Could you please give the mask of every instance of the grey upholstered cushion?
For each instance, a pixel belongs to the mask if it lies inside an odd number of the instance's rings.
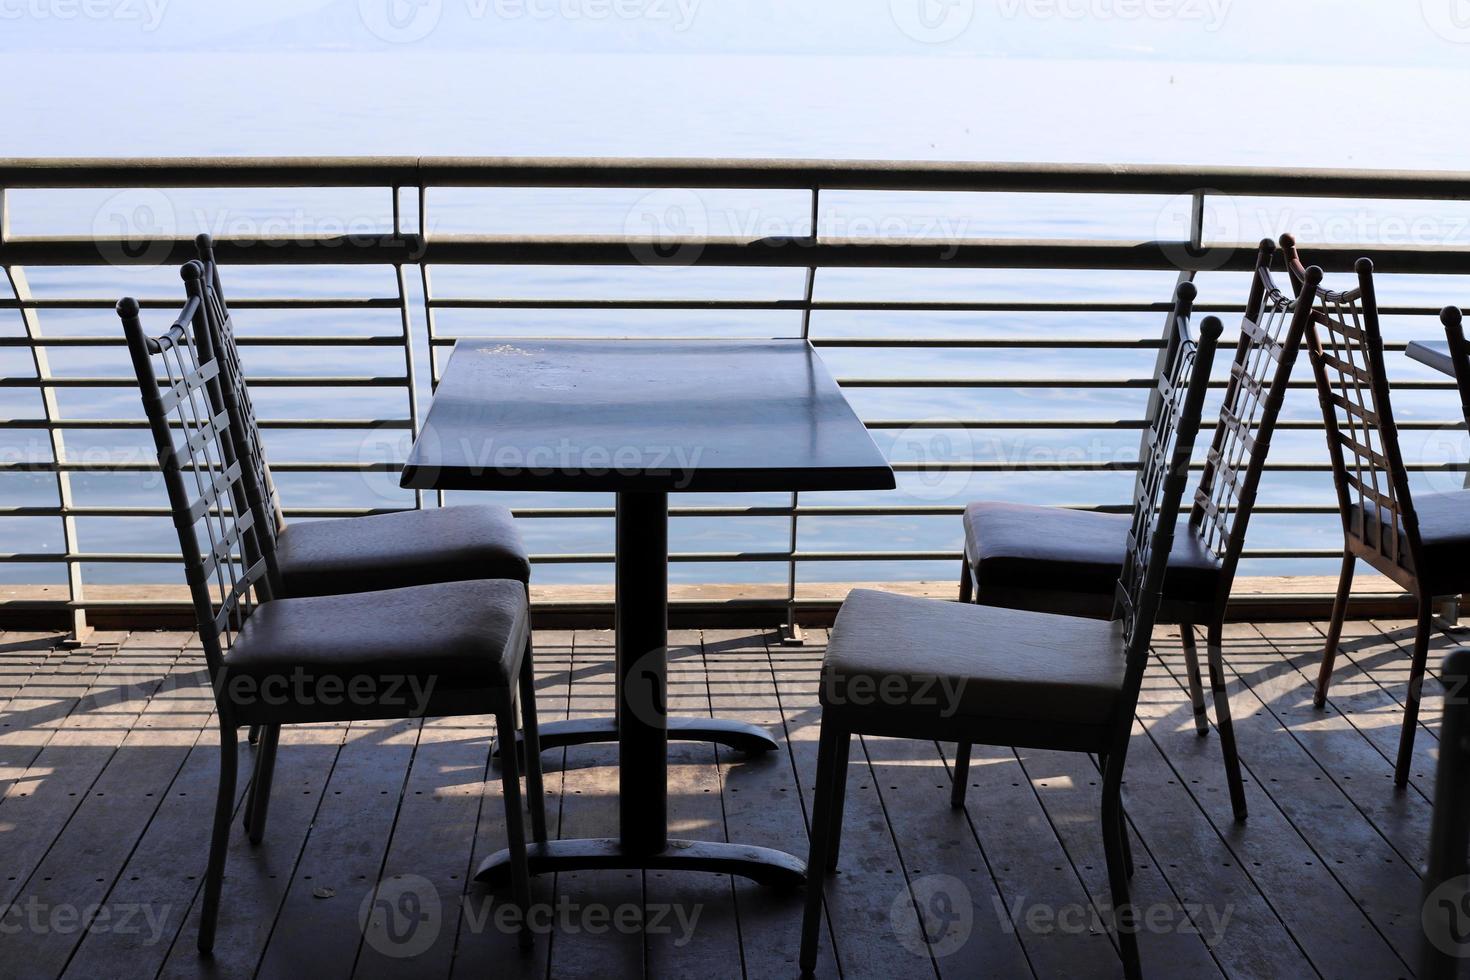
[[[279,539],[278,555],[286,596],[312,596],[397,588],[430,583],[476,579],[512,579],[524,584],[529,578],[529,560],[510,511],[504,507],[475,505],[425,509],[346,519],[290,522]]]
[[[1470,536],[1470,489],[1443,493],[1415,494],[1412,500],[1418,520],[1423,551],[1422,566],[1417,572],[1424,588],[1433,594],[1460,593],[1470,588]],[[1350,528],[1365,529],[1361,509],[1356,504],[1350,507]],[[1400,543],[1403,565],[1410,565],[1407,538]],[[1385,543],[1392,531],[1385,525],[1379,529]],[[1377,515],[1377,508],[1369,503],[1370,512]],[[1371,538],[1372,543],[1376,545],[1379,539]]]
[[[1121,570],[1131,518],[1125,514],[1108,514],[1055,507],[994,502],[971,503],[964,512],[967,554],[974,568],[979,601],[985,602],[985,589],[1097,595],[1111,602]],[[1178,526],[1163,591],[1167,601],[1208,602],[1214,598],[1221,571],[1220,563],[1183,521]]]
[[[405,677],[434,680],[435,687],[506,688],[515,680],[524,649],[529,620],[524,586],[510,580],[481,580],[425,585],[385,591],[332,596],[289,598],[263,603],[250,616],[224,659],[227,677],[305,674],[308,678]]]
[[[832,631],[823,668],[821,698],[824,708],[867,707],[929,711],[942,716],[1101,725],[1112,720],[1127,666],[1119,623],[904,596],[869,590],[853,590],[843,604]]]

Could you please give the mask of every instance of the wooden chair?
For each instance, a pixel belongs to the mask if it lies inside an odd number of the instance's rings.
[[[1101,763],[1103,841],[1123,963],[1129,977],[1141,975],[1128,883],[1132,868],[1121,796],[1122,772],[1157,613],[1221,321],[1206,317],[1197,344],[1188,337],[1186,320],[1175,318],[1179,351],[1170,371],[1158,380],[1160,408],[1149,431],[1140,477],[1143,488],[1130,519],[1111,621],[854,590],[843,604],[831,633],[819,688],[822,716],[800,965],[807,974],[815,967],[822,917],[823,877],[836,869],[850,737],[858,734],[1096,753]]]
[[[1314,302],[1305,335],[1320,402],[1344,534],[1344,558],[1314,699],[1316,708],[1324,707],[1357,559],[1364,562],[1416,596],[1417,625],[1394,783],[1404,787],[1409,777],[1421,689],[1431,635],[1434,596],[1464,593],[1470,586],[1470,564],[1464,560],[1470,545],[1470,491],[1412,494],[1400,449],[1386,374],[1371,260],[1362,257],[1355,265],[1358,287],[1342,293],[1322,288],[1322,270],[1303,266],[1291,237],[1283,235],[1282,246],[1299,295]]]
[[[1299,348],[1307,309],[1278,290],[1269,270],[1277,247],[1268,239],[1260,243],[1240,334],[1212,442],[1185,528],[1176,533],[1159,621],[1180,624],[1196,727],[1202,737],[1209,727],[1193,626],[1205,626],[1209,676],[1229,791],[1236,820],[1245,820],[1247,811],[1223,668],[1223,625],[1225,611],[1271,439]],[[1111,614],[1112,588],[1122,566],[1129,516],[1035,505],[983,502],[968,505],[965,514],[966,546],[960,588],[961,601],[1070,615],[1105,616]],[[1160,378],[1172,371],[1180,348],[1169,340],[1181,335],[1176,323],[1188,321],[1196,291],[1192,282],[1178,287],[1156,373]],[[952,804],[962,807],[968,780],[969,745],[958,746]],[[1153,394],[1147,417],[1152,420],[1160,401]],[[1141,481],[1135,484],[1135,505],[1145,489]]]
[[[1448,655],[1439,674],[1445,688],[1427,866],[1423,884],[1422,924],[1425,932],[1418,975],[1425,980],[1455,980],[1470,949],[1470,891],[1467,887],[1467,843],[1470,839],[1470,649],[1460,648]]]
[[[234,421],[221,405],[221,366],[205,323],[202,266],[192,261],[182,269],[189,300],[167,332],[154,338],[144,331],[137,301],[126,297],[118,305],[174,518],[220,727],[221,769],[198,939],[199,950],[209,952],[214,939],[237,772],[237,728],[348,720],[493,713],[501,730],[513,728],[519,678],[528,747],[527,784],[533,813],[543,808],[531,662],[528,652],[529,615],[523,583],[509,580],[467,580],[337,596],[280,598],[268,527],[271,515],[257,506],[264,496],[234,443]],[[502,763],[514,899],[523,913],[530,898],[518,765],[513,752]],[[271,762],[261,751],[245,810],[250,841],[260,842],[268,809]],[[532,935],[523,929],[521,943],[529,946]]]
[[[225,299],[211,235],[202,234],[195,238],[203,273],[205,321],[221,367],[219,410],[229,413],[235,441],[262,497],[258,504],[269,517],[263,529],[274,547],[273,556],[283,596],[335,595],[432,583],[490,578],[517,580],[529,589],[530,560],[509,509],[498,505],[474,505],[405,510],[345,519],[286,521],[267,458],[251,396],[241,365],[230,309]],[[273,753],[275,733],[265,732],[264,752]],[[252,729],[249,740],[255,744],[259,733]]]

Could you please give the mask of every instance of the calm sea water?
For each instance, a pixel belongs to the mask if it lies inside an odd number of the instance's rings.
[[[1459,129],[1470,99],[1464,72],[1003,60],[756,57],[482,56],[410,53],[387,55],[6,56],[13,75],[29,82],[0,91],[7,155],[397,154],[837,157],[1442,168],[1464,167]],[[116,233],[119,220],[174,233],[242,234],[382,230],[392,218],[386,191],[341,190],[12,193],[14,234]],[[619,233],[671,221],[716,234],[805,234],[809,203],[802,193],[438,189],[428,197],[432,230]],[[1180,235],[1187,210],[1178,202],[1148,196],[824,194],[818,227],[822,234],[1135,239]],[[470,268],[435,268],[436,296],[796,298],[803,288],[801,270]],[[1462,203],[1220,200],[1208,218],[1213,239],[1250,241],[1288,229],[1310,241],[1470,245],[1470,207]],[[939,271],[821,271],[819,298],[1165,300],[1171,274]],[[775,336],[799,331],[795,314],[550,311],[441,311],[438,328],[449,335]],[[825,350],[822,356],[837,376],[964,376],[1145,377],[1152,351]],[[1136,418],[1142,392],[1063,389],[852,389],[850,399],[863,417]],[[830,313],[813,316],[812,336],[1154,337],[1162,326],[1158,315]],[[894,459],[1123,460],[1136,453],[1136,432],[1099,430],[943,432],[923,428],[874,434]],[[905,477],[893,494],[804,494],[813,503],[958,503],[983,497],[1059,504],[1126,500],[1128,474],[1015,473]],[[803,518],[801,549],[954,550],[962,539],[957,517]],[[397,289],[390,269],[230,269],[233,295],[393,296]],[[257,404],[265,417],[400,417],[402,391],[260,389]],[[401,351],[250,347],[247,368],[260,374],[401,374]],[[176,295],[174,270],[32,269],[28,278],[38,296]],[[676,550],[781,551],[788,529],[784,519],[678,519],[671,530]],[[386,506],[411,501],[388,477],[280,475],[288,504]],[[398,434],[276,432],[268,437],[272,459],[367,459],[407,449]],[[241,333],[395,333],[396,311],[364,313],[240,312]],[[166,519],[85,520],[78,526],[84,550],[170,552],[175,544]],[[611,551],[609,520],[525,521],[526,538],[536,552]],[[903,562],[887,564],[814,563],[800,569],[803,581],[951,578],[950,563]],[[1261,516],[1253,524],[1252,545],[1330,548],[1339,542],[1334,519]],[[138,474],[87,474],[75,478],[78,502],[159,505],[162,488]],[[1386,303],[1470,303],[1470,282],[1384,274],[1379,288]],[[63,389],[61,410],[74,417],[137,417],[135,392]],[[61,532],[55,520],[0,518],[0,551],[60,550]],[[69,432],[68,453],[84,458],[139,457],[143,432]],[[124,350],[55,349],[52,370],[74,376],[127,374]],[[1261,491],[1263,502],[1330,502],[1327,474],[1271,474]],[[676,581],[781,581],[781,565],[676,565]],[[1409,461],[1463,461],[1470,449],[1458,431],[1405,434]],[[1452,392],[1403,392],[1395,404],[1401,419],[1453,420],[1459,411]],[[55,502],[49,476],[0,473],[0,496],[8,504]],[[118,329],[111,313],[47,311],[44,331],[95,335]],[[1320,125],[1301,125],[1303,107],[1350,86],[1367,101]],[[89,581],[177,581],[173,565],[88,567]],[[45,433],[9,430],[0,439],[6,458],[49,456]],[[1276,460],[1322,459],[1319,433],[1278,435]],[[1209,273],[1199,280],[1205,302],[1243,301],[1244,277]],[[41,412],[35,392],[0,388],[0,418],[36,418]],[[608,566],[552,565],[537,572],[541,581],[608,581]],[[1254,560],[1247,574],[1328,573],[1334,562]],[[1395,340],[1439,334],[1434,318],[1388,317],[1386,333]],[[0,565],[0,582],[57,581],[60,566]],[[604,497],[505,495],[507,504],[600,504]],[[33,373],[25,350],[0,350],[5,375]],[[1287,417],[1313,418],[1316,400],[1302,391],[1287,402]],[[1428,371],[1393,354],[1393,378],[1430,378]],[[1458,474],[1426,474],[1419,483],[1438,490],[1458,486]],[[22,332],[13,313],[0,330]]]

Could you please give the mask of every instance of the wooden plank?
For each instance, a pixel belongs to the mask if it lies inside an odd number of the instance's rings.
[[[355,722],[350,725],[261,960],[260,976],[309,976],[319,980],[350,976],[361,937],[359,911],[375,892],[421,724],[418,718],[400,721]]]
[[[197,978],[206,967],[210,976],[222,980],[254,977],[290,885],[348,729],[340,725],[300,725],[283,727],[280,737],[268,824],[262,844],[253,847],[240,825],[238,806],[232,826],[213,956],[204,959],[195,947],[204,870],[206,865],[218,770],[218,744],[206,741],[199,746],[199,790],[187,789],[188,798],[180,797],[179,806],[187,806],[193,829],[186,835],[175,839],[175,862],[183,867],[195,889],[186,923],[168,953],[158,977],[174,980]],[[243,789],[250,768],[244,764],[252,755],[243,757],[237,789]],[[203,800],[193,799],[202,790]]]
[[[1146,676],[1138,713],[1179,784],[1187,791],[1229,849],[1229,857],[1247,873],[1307,958],[1325,976],[1353,975],[1360,967],[1375,975],[1390,975],[1404,966],[1328,864],[1315,855],[1310,844],[1256,776],[1262,771],[1271,780],[1277,754],[1303,754],[1287,733],[1270,721],[1253,690],[1227,672],[1228,690],[1243,755],[1244,785],[1251,817],[1245,824],[1236,823],[1226,785],[1217,732],[1203,738],[1196,735],[1187,696],[1188,684],[1176,626],[1160,630],[1153,641],[1157,663]],[[1227,642],[1227,657],[1245,644]],[[1151,835],[1149,847],[1159,849]]]
[[[1245,760],[1257,782],[1310,848],[1294,860],[1324,864],[1383,938],[1403,957],[1417,948],[1417,938],[1408,934],[1405,910],[1418,907],[1418,881],[1355,802],[1353,794],[1363,795],[1348,782],[1341,782],[1315,758],[1308,745],[1320,747],[1322,739],[1313,733],[1325,720],[1310,707],[1311,689],[1303,677],[1283,664],[1280,654],[1256,629],[1244,626],[1226,626],[1227,673],[1242,682],[1233,713]],[[1356,780],[1369,797],[1388,788],[1378,776],[1386,764],[1374,749],[1338,720],[1335,741],[1358,743],[1355,753],[1346,748],[1332,756],[1342,761],[1356,754],[1358,765],[1378,770],[1373,777]],[[1320,922],[1308,921],[1293,931],[1315,960],[1326,956],[1313,945],[1321,931]],[[1301,888],[1284,886],[1277,903],[1297,902]],[[1169,664],[1176,678],[1183,677],[1182,663]],[[1252,855],[1251,873],[1256,873],[1255,861],[1269,859]],[[1268,860],[1292,860],[1288,852]],[[1372,944],[1351,947],[1371,950]],[[1412,931],[1417,934],[1417,915]]]
[[[898,849],[863,739],[854,737],[850,749],[839,873],[827,880],[826,909],[842,977],[927,976],[937,972],[930,949],[921,936],[908,933],[909,942],[896,941],[894,918],[902,922],[916,914],[903,857]],[[774,678],[786,724],[788,741],[809,820],[812,813],[820,717],[818,690],[824,647],[813,644],[799,647],[768,644]]]
[[[149,656],[134,656],[132,665],[115,663],[126,658],[126,647],[102,675],[115,685],[124,679],[116,671],[138,669],[137,690],[159,686],[153,695],[100,704],[90,719],[117,718],[119,732],[130,723],[121,743],[15,901],[14,910],[22,906],[80,915],[75,931],[57,929],[54,935],[21,933],[12,950],[39,975],[60,976],[73,950],[89,934],[127,943],[142,942],[157,947],[179,929],[183,909],[165,906],[152,896],[139,902],[109,896],[211,717],[212,702],[205,685],[203,699],[192,696],[197,690],[190,665],[170,671],[161,684]]]
[[[555,879],[555,937],[551,945],[550,972],[551,977],[640,977],[644,975],[644,946],[641,934],[616,924],[644,907],[644,873],[636,871],[578,871],[558,874]],[[594,744],[569,748],[563,770],[560,836],[564,839],[618,837],[618,772],[616,744]],[[614,639],[610,631],[576,631],[573,649],[574,665],[568,716],[572,718],[612,714],[615,700]]]
[[[42,632],[0,631],[0,725],[4,724],[6,711],[12,698],[16,696],[57,647],[62,634]]]
[[[121,713],[110,713],[100,722],[91,712],[113,700],[115,678],[107,675],[108,664],[118,651],[110,646],[77,649],[36,684],[27,684],[20,729],[7,731],[6,740],[18,743],[20,755],[32,757],[23,774],[11,782],[0,802],[0,821],[10,825],[0,867],[0,904],[7,903],[21,892],[34,869],[45,856],[112,757],[147,701],[140,698]],[[177,634],[163,647],[146,647],[161,661],[174,662],[183,643]],[[163,682],[165,667],[154,674],[153,689]],[[133,676],[136,668],[130,665],[113,669]],[[141,650],[148,641],[144,633],[134,642]]]
[[[507,893],[494,893],[468,879],[483,860],[506,846],[504,807],[498,767],[492,766],[488,765],[475,779],[479,805],[476,825],[471,836],[472,852],[466,868],[466,883],[458,895],[446,896],[446,920],[452,915],[457,935],[452,970],[455,977],[547,977],[551,951],[557,941],[555,930],[537,932],[534,950],[529,954],[520,952],[516,935],[500,928],[494,915]],[[573,668],[574,636],[570,631],[536,631],[534,657],[537,686],[538,717],[543,723],[566,717]],[[560,821],[565,748],[543,752],[543,762],[549,837],[556,838]],[[555,876],[539,876],[532,879],[532,902],[543,910],[552,909]]]
[[[807,773],[805,784],[797,782],[788,736],[766,646],[767,636],[747,630],[705,630],[703,634],[708,694],[714,715],[762,726],[778,740],[778,750],[754,757],[723,747],[718,749],[726,827],[730,841],[782,849],[805,859],[808,848],[806,807],[803,801],[803,785],[810,787],[812,773]],[[782,893],[743,879],[733,881],[746,977],[796,976],[804,898],[800,892]],[[838,976],[831,933],[823,935],[817,970],[818,976]],[[813,710],[801,705],[791,719],[793,725],[810,726]]]
[[[1014,977],[1031,975],[1030,965],[993,878],[985,850],[973,834],[967,814],[949,806],[951,779],[943,753],[935,742],[910,739],[865,737],[861,744],[894,841],[902,859],[917,918],[923,922],[923,936],[906,935],[924,942],[940,976]],[[827,630],[808,630],[807,645],[812,653],[824,652]],[[809,665],[800,690],[814,700],[817,694]],[[969,917],[953,913],[963,903],[973,910]],[[786,661],[780,650],[773,652],[773,661]],[[911,921],[906,910],[900,914],[906,924]]]
[[[1249,879],[1228,873],[1229,865],[1202,875],[1194,865],[1164,873],[1152,853],[1180,854],[1203,849],[1218,855],[1202,817],[1194,811],[1185,793],[1166,779],[1161,786],[1153,747],[1137,724],[1126,771],[1125,804],[1140,796],[1139,810],[1168,809],[1170,821],[1139,824],[1148,830],[1146,840],[1131,829],[1136,869],[1130,887],[1139,927],[1140,960],[1146,975],[1158,972],[1198,978],[1223,975],[1207,941],[1227,955],[1258,937],[1232,946],[1226,945],[1230,928],[1254,934],[1253,922],[1242,928],[1235,916],[1242,905],[1251,902]],[[1101,777],[1091,757],[1078,753],[1018,750],[1017,755],[1076,873],[1087,889],[1094,909],[1111,910],[1113,906],[1101,833]],[[1241,966],[1271,965],[1276,976],[1291,975],[1277,963],[1266,963],[1264,953],[1285,948],[1298,955],[1287,959],[1300,965],[1301,958],[1272,916],[1267,916],[1267,942]],[[1111,917],[1103,917],[1100,924],[1111,928]],[[1078,915],[1065,922],[1089,922]]]
[[[156,976],[177,936],[184,949],[193,950],[194,931],[185,929],[190,907],[199,891],[206,857],[219,769],[219,747],[212,691],[205,671],[187,650],[170,678],[169,698],[180,702],[174,708],[180,718],[179,731],[185,730],[185,717],[202,719],[197,738],[104,901],[113,909],[143,909],[145,929],[95,931],[86,936],[68,965],[66,975],[81,978],[105,975]],[[253,756],[247,744],[237,746],[241,769],[246,772]],[[162,936],[155,935],[154,922],[164,925]],[[280,809],[272,814],[273,822],[283,819]],[[243,782],[237,786],[237,797],[243,795]],[[231,881],[227,895],[236,899]],[[166,695],[155,695],[155,703]]]
[[[731,877],[723,874],[654,871],[644,874],[648,920],[645,932],[646,975],[659,978],[683,977],[713,980],[742,977],[741,940]],[[713,743],[675,742],[669,744],[669,833],[672,838],[727,841],[717,749]],[[675,631],[670,633],[667,704],[671,714],[709,717],[711,712],[702,639],[698,631]]]
[[[1425,792],[1432,790],[1427,784],[1420,790],[1397,791],[1392,784],[1393,756],[1382,753],[1362,733],[1387,721],[1396,730],[1401,722],[1401,711],[1391,706],[1379,707],[1367,714],[1317,711],[1311,704],[1311,690],[1315,682],[1315,662],[1321,641],[1302,624],[1263,624],[1256,627],[1282,659],[1296,669],[1282,680],[1296,680],[1295,689],[1286,689],[1272,702],[1272,708],[1322,769],[1400,857],[1404,869],[1416,878],[1432,808]],[[1425,767],[1432,781],[1432,759]],[[1349,688],[1365,687],[1351,683]]]

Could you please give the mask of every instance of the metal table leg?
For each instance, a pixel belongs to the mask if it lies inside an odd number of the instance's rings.
[[[624,492],[618,494],[616,525],[617,738],[619,745],[619,838],[555,841],[529,848],[531,873],[577,869],[628,868],[717,872],[743,876],[771,886],[797,886],[805,881],[805,865],[794,856],[768,848],[716,842],[670,840],[667,835],[667,748],[670,720],[667,714],[667,494],[662,492]],[[498,885],[508,872],[508,851],[503,850],[487,858],[477,872],[476,879]]]

